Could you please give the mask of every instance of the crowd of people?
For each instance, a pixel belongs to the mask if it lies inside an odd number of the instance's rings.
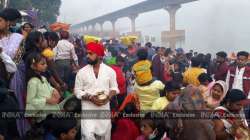
[[[217,53],[214,59],[210,53],[205,54],[191,51],[186,52],[181,48],[174,49],[163,47],[155,47],[149,42],[144,45],[134,42],[126,46],[114,39],[85,43],[83,37],[73,35],[66,31],[40,31],[31,24],[26,22],[20,29],[15,29],[15,24],[22,16],[16,9],[6,8],[0,12],[0,109],[2,116],[0,120],[0,140],[76,140],[80,139],[87,140],[213,140],[250,140],[249,125],[248,121],[250,114],[249,108],[250,88],[250,68],[249,53],[245,51],[238,51],[236,58],[229,58],[224,50]],[[195,111],[216,115],[210,118],[196,116],[190,119],[175,116],[171,118],[163,117],[161,113],[173,113],[182,112],[178,115],[186,115]],[[3,118],[4,112],[24,112],[29,117]],[[81,117],[87,114],[102,112],[111,113],[110,117]],[[70,116],[59,117],[62,112],[65,116],[65,112],[69,112]],[[75,116],[80,113],[80,117]]]

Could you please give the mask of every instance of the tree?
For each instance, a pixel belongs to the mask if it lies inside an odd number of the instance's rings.
[[[59,11],[61,4],[61,0],[10,0],[9,5],[9,7],[15,8],[20,10],[31,9],[31,8],[37,10],[39,19],[42,24],[48,24],[52,23],[56,21],[58,16],[59,16]]]
[[[15,8],[21,10],[26,9],[30,7],[31,7],[31,1],[29,0],[9,0],[9,4],[8,7]]]
[[[38,10],[38,14],[39,18],[43,23],[48,24],[52,23],[56,21],[58,16],[59,16],[59,11],[61,4],[61,0],[31,0],[32,4],[33,7]]]

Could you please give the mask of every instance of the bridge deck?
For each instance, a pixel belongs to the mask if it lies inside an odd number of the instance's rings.
[[[182,4],[192,2],[198,0],[147,0],[131,6],[115,11],[111,13],[106,14],[95,18],[78,24],[71,27],[74,28],[79,28],[85,25],[92,25],[98,23],[102,23],[106,21],[114,20],[119,18],[128,17],[132,15],[138,15],[141,13],[143,13],[159,9],[161,9],[167,6],[168,5]]]

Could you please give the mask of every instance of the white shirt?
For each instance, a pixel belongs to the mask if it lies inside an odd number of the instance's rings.
[[[244,67],[240,69],[237,67],[236,70],[234,77],[234,80],[232,85],[232,89],[238,89],[242,91],[244,91],[243,88],[243,76],[245,71],[245,67]],[[229,88],[230,75],[231,75],[230,71],[229,70],[227,74],[226,82]],[[250,99],[250,92],[248,95],[248,99]]]
[[[55,60],[68,60],[73,59],[75,61],[79,60],[78,59],[76,54],[75,51],[74,45],[67,40],[63,40],[65,39],[61,40],[60,40],[57,45],[53,50],[55,54]]]
[[[15,33],[10,34],[8,37],[6,37],[2,38],[0,41],[0,47],[3,48],[3,52],[4,52],[13,59],[14,58],[19,47],[23,39],[23,36],[21,34]]]
[[[104,91],[104,93],[108,95],[111,90],[115,90],[115,91],[119,92],[117,83],[116,78],[116,74],[114,70],[105,64],[101,63],[98,75],[98,78],[95,77],[94,70],[92,65],[88,65],[84,67],[78,72],[76,76],[75,87],[74,92],[77,97],[77,98],[81,99],[85,94],[95,95],[97,92]],[[82,133],[83,135],[87,135],[91,133],[94,133],[101,136],[105,135],[111,126],[111,122],[110,119],[100,120],[102,119],[96,119],[90,120],[86,119],[82,119],[81,122],[82,129]],[[89,101],[86,101],[82,100],[82,107],[83,113],[84,115],[84,110],[110,110],[110,107],[109,102],[105,105],[101,106],[97,106],[93,103]]]
[[[2,60],[2,61],[4,64],[7,72],[12,73],[16,72],[17,68],[15,63],[13,61],[10,56],[8,56],[5,52],[1,52],[3,53],[0,53],[0,57]]]
[[[238,89],[243,91],[243,76],[245,69],[245,67],[240,69],[240,71],[237,66],[234,80],[232,87],[234,89]]]

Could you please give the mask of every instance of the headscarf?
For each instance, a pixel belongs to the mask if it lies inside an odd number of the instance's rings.
[[[207,97],[204,99],[207,101],[208,105],[210,105],[216,107],[220,105],[220,103],[224,98],[225,97],[228,90],[228,88],[225,82],[221,80],[217,81],[216,81],[208,93]],[[212,92],[211,92],[213,88],[215,85],[220,85],[222,87],[223,93],[219,100],[215,100],[212,96]]]
[[[87,46],[87,50],[90,51],[94,53],[98,56],[103,57],[104,55],[104,49],[103,45],[102,45],[98,43],[90,42],[92,43],[88,43]]]
[[[202,96],[205,98],[209,95],[211,90],[215,83],[215,81],[210,82],[207,86],[203,85],[201,85],[198,87],[201,92]]]

